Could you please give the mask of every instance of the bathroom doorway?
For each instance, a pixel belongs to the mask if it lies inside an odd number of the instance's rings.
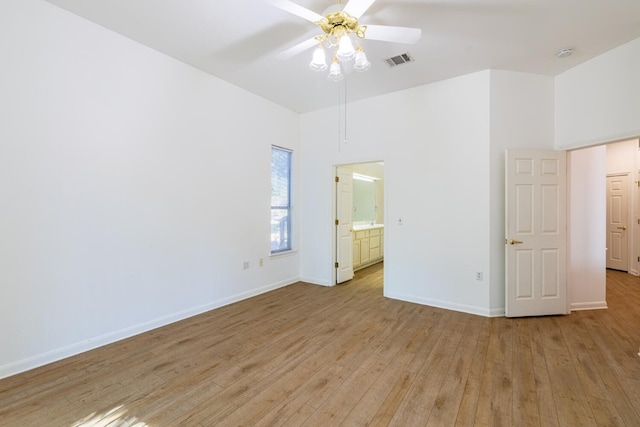
[[[335,166],[336,185],[334,191],[335,210],[334,245],[334,257],[335,261],[334,278],[333,284],[345,283],[352,279],[356,272],[370,266],[384,262],[384,161],[375,162],[359,163]]]

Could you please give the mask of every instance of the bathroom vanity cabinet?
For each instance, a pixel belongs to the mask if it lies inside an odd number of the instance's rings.
[[[380,224],[360,226],[354,226],[354,230],[352,234],[353,244],[353,270],[358,270],[383,260],[384,234],[384,226]]]

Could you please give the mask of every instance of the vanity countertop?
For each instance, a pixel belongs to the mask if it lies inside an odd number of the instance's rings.
[[[354,225],[353,228],[354,231],[359,231],[364,230],[375,229],[384,228],[384,224],[360,224],[358,225]]]

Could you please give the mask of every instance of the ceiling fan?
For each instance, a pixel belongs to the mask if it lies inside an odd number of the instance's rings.
[[[341,80],[343,76],[340,66],[340,61],[350,61],[356,59],[352,69],[358,71],[365,71],[371,66],[358,40],[363,39],[392,42],[406,44],[414,44],[420,39],[422,31],[418,28],[377,25],[361,25],[358,20],[376,0],[349,0],[347,4],[343,6],[340,0],[338,4],[331,5],[321,15],[289,0],[268,0],[272,5],[318,25],[323,33],[295,45],[278,54],[279,59],[288,59],[312,47],[317,45],[310,66],[313,70],[322,71],[327,69],[326,58],[324,48],[334,49],[334,52],[328,78],[335,81]]]

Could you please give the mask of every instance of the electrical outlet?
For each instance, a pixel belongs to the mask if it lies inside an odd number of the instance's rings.
[[[481,272],[476,272],[476,280],[478,281],[482,281],[483,279],[483,273]]]
[[[243,264],[243,270],[249,269],[250,268],[250,264],[249,261],[244,261]]]

